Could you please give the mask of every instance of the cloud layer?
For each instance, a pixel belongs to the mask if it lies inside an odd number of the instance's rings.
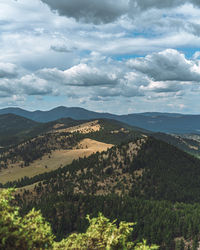
[[[63,70],[55,68],[45,68],[30,74],[18,75],[10,81],[10,75],[16,67],[15,65],[5,64],[1,64],[4,69],[4,73],[3,77],[0,81],[0,96],[6,98],[16,96],[68,96],[69,98],[83,100],[85,99],[89,102],[107,102],[123,98],[129,99],[136,98],[146,98],[146,100],[154,100],[172,98],[180,99],[187,93],[200,92],[200,62],[198,59],[190,60],[186,59],[184,54],[172,49],[168,49],[160,52],[153,53],[141,58],[129,59],[123,62],[115,61],[105,57],[99,59],[99,54],[93,53],[90,58],[83,60],[84,62]],[[184,105],[179,107],[185,107]]]
[[[57,1],[49,0],[22,0],[14,1],[0,0],[0,9],[0,106],[17,105],[29,108],[48,108],[58,105],[77,106],[81,105],[94,110],[122,113],[146,111],[151,110],[170,111],[199,112],[200,108],[199,100],[200,86],[200,24],[199,20],[200,12],[200,2],[196,0],[184,1],[178,0],[170,1],[151,0],[147,1],[143,0],[61,0]]]

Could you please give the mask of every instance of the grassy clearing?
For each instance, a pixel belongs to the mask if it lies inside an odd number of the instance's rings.
[[[67,128],[63,129],[59,129],[52,132],[59,133],[64,132],[68,132],[72,133],[77,132],[84,134],[85,134],[98,131],[102,128],[101,127],[99,124],[99,121],[97,120],[89,122],[83,124]],[[54,127],[54,129],[57,128],[55,129],[59,128],[58,126],[56,127]]]
[[[25,176],[30,177],[57,169],[60,167],[70,164],[74,159],[79,159],[77,158],[86,156],[87,157],[93,153],[104,151],[113,146],[112,144],[107,144],[99,142],[94,140],[88,139],[83,139],[75,149],[69,150],[57,150],[52,152],[51,156],[47,155],[43,156],[41,160],[39,159],[30,164],[28,167],[21,168],[19,163],[10,166],[6,169],[1,171],[0,174],[0,183],[5,183],[9,181],[12,181],[20,179]]]

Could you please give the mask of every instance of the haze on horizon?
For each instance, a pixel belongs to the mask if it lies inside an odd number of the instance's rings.
[[[57,1],[51,0],[1,0],[0,5],[0,108],[15,106],[28,110],[48,110],[57,106],[80,107],[95,111],[121,114],[145,112],[166,112],[199,114],[200,106],[199,98],[200,89],[200,3],[196,0],[176,0],[170,1],[150,0],[61,0]]]

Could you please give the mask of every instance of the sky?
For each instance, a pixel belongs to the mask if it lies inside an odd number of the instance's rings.
[[[200,114],[200,0],[56,0],[0,0],[0,108],[14,106],[29,110],[48,110],[57,106],[80,107],[95,111],[119,114],[146,112],[150,111]]]

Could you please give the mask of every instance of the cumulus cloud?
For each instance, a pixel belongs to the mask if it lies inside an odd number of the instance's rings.
[[[36,75],[32,74],[28,75],[25,75],[21,77],[14,79],[8,79],[10,78],[0,80],[0,96],[3,97],[9,97],[15,95],[19,96],[28,95],[48,95],[48,94],[52,95],[56,94],[56,88],[51,87],[49,83],[45,80],[37,77]]]
[[[93,66],[89,66],[86,64],[82,63],[72,67],[64,71],[60,70],[56,68],[50,69],[44,69],[39,71],[38,74],[41,77],[49,81],[58,82],[65,85],[78,86],[90,86],[115,85],[117,82],[117,77],[115,73],[102,72],[101,70]]]
[[[128,0],[100,0],[102,1],[96,0],[61,0],[57,1],[51,0],[43,0],[41,1],[49,5],[52,10],[56,10],[61,15],[74,18],[78,21],[82,21],[88,23],[93,23],[98,24],[105,23],[109,23],[114,21],[119,17],[127,12],[128,8]]]
[[[15,78],[17,75],[17,69],[16,65],[9,63],[1,63],[0,61],[0,78]]]
[[[119,74],[117,84],[112,86],[106,87],[108,86],[101,86],[93,90],[93,93],[92,98],[97,100],[106,99],[114,97],[124,97],[129,98],[136,97],[140,97],[145,95],[145,91],[142,89],[140,89],[141,86],[145,86],[149,85],[150,80],[145,76],[137,72],[128,72],[124,71],[123,73]]]
[[[30,95],[41,95],[54,94],[54,91],[50,84],[45,80],[40,78],[39,78],[33,74],[29,75],[26,75],[21,78],[22,79],[17,80],[16,85],[23,94]]]
[[[149,76],[151,78],[156,81],[200,81],[200,67],[199,63],[191,60],[186,59],[184,54],[181,53],[176,50],[168,49],[161,52],[151,54],[146,56],[147,57],[132,59],[127,62],[129,67]]]

